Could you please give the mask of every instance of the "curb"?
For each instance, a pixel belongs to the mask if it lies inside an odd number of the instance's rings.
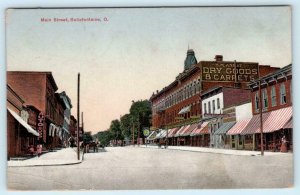
[[[83,155],[82,153],[81,158],[79,161],[77,160],[74,162],[64,162],[51,164],[47,163],[43,164],[36,164],[22,165],[22,162],[26,162],[26,160],[22,161],[18,161],[20,162],[20,165],[9,165],[9,163],[7,160],[7,167],[31,167],[46,166],[54,166],[69,165],[79,164],[83,162],[84,158],[84,153]]]
[[[255,153],[244,154],[240,154],[226,153],[219,152],[218,153],[217,148],[215,152],[211,151],[206,151],[192,150],[176,148],[168,148],[170,147],[164,148],[165,147],[160,148],[153,146],[155,147],[151,146],[153,147],[149,146],[151,147],[142,146],[142,148],[147,148],[160,149],[164,150],[162,149],[175,150],[183,151],[194,152],[206,153],[217,154],[228,155],[243,156],[261,156],[261,155],[258,151],[257,153],[253,152]],[[268,155],[266,156],[275,156],[280,155],[284,155],[287,153],[278,153],[280,154]],[[289,154],[288,152],[287,154]],[[291,154],[293,154],[292,152]]]

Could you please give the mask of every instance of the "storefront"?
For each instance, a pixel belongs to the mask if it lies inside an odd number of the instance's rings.
[[[236,122],[232,121],[234,122],[230,122],[224,123],[217,129],[213,135],[214,137],[214,147],[217,148],[229,148],[230,146],[230,136],[225,134],[227,133],[227,131],[233,127]]]
[[[285,137],[287,143],[290,143],[288,149],[292,148],[292,143],[292,128],[285,128],[288,127],[292,127],[292,122],[290,122],[292,119],[292,106],[268,112],[262,114],[263,130],[263,146],[265,150],[278,151],[280,147],[283,137]],[[261,131],[260,122],[260,115],[254,115],[249,123],[241,133],[241,135],[245,135],[245,142],[250,143],[252,138],[252,145],[251,150],[260,150],[261,146],[260,131]],[[252,134],[254,136],[248,136]],[[249,149],[249,147],[246,148]]]
[[[21,156],[25,156],[29,153],[29,149],[30,145],[35,145],[36,137],[40,134],[36,131],[15,112],[7,107],[8,127],[8,158],[12,157]]]
[[[250,120],[251,119],[244,119],[246,120],[242,120],[237,122],[236,123],[231,129],[230,128],[226,134],[230,137],[230,147],[228,148],[235,149],[242,149],[247,148],[249,147],[248,143],[245,143],[245,136],[240,135],[240,134],[242,131],[248,124]],[[251,146],[252,142],[250,142],[250,148],[253,147]],[[247,139],[248,140],[249,140],[248,136]]]
[[[194,129],[190,134],[192,140],[192,146],[196,146],[207,147],[209,146],[210,135],[209,128],[209,122],[204,122],[199,124],[198,124],[197,128]]]

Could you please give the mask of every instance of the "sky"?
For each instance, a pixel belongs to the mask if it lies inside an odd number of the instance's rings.
[[[13,9],[6,11],[6,56],[7,70],[30,71],[51,71],[58,86],[58,92],[65,91],[70,97],[74,107],[71,112],[76,117],[77,93],[77,75],[80,71],[81,79],[81,106],[80,110],[84,112],[84,122],[85,130],[94,133],[108,129],[111,121],[129,112],[132,100],[149,99],[153,92],[161,89],[171,83],[179,73],[183,71],[185,57],[188,48],[194,49],[197,61],[208,60],[213,60],[216,54],[223,55],[223,59],[229,61],[234,60],[256,62],[260,64],[282,67],[292,63],[291,48],[291,7],[195,7],[191,8],[112,8],[90,9]],[[102,22],[53,22],[54,18],[98,18]],[[42,18],[52,19],[52,22],[41,22]]]

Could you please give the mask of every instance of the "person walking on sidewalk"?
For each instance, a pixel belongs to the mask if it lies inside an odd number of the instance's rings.
[[[43,145],[39,144],[37,146],[37,154],[39,158],[42,152],[42,146]]]

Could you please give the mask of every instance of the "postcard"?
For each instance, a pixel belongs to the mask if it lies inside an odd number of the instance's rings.
[[[6,49],[7,81],[6,85],[7,123],[7,189],[20,191],[89,190],[152,190],[282,188],[294,187],[293,156],[293,106],[291,28],[291,6],[252,6],[229,7],[148,7],[114,8],[10,8],[6,10]]]

